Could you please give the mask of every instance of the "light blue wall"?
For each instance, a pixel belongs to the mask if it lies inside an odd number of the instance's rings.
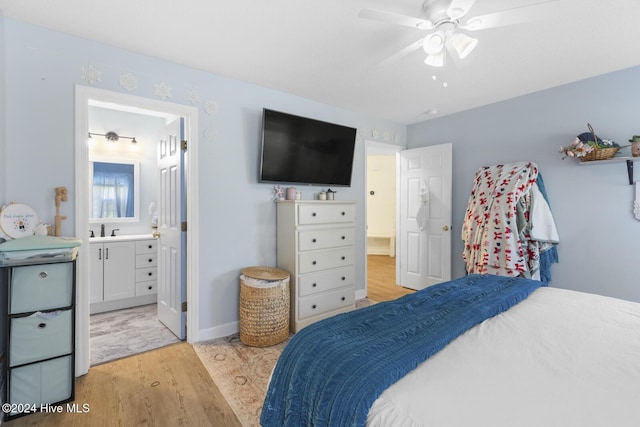
[[[45,221],[52,221],[54,216],[53,187],[65,185],[71,195],[63,209],[69,220],[63,222],[63,234],[72,234],[75,229],[73,214],[75,210],[74,159],[74,85],[91,85],[81,78],[82,70],[92,65],[101,72],[95,87],[157,99],[154,87],[164,81],[171,90],[170,102],[192,105],[189,94],[198,94],[199,106],[216,104],[215,112],[199,108],[200,139],[198,165],[199,172],[200,260],[200,326],[206,333],[238,320],[239,272],[249,265],[275,265],[275,205],[272,201],[272,185],[257,183],[262,108],[265,107],[359,128],[352,187],[340,189],[337,197],[358,201],[357,231],[358,235],[356,277],[357,289],[364,289],[364,138],[404,145],[406,127],[280,92],[151,58],[12,20],[5,19],[7,137],[6,200],[19,200],[32,206]],[[119,84],[120,76],[127,73],[137,77],[137,89],[129,91]],[[320,190],[316,187],[302,188],[306,197]],[[202,52],[214,56],[216,52]]]
[[[5,106],[5,58],[5,19],[2,11],[0,8],[0,167],[4,170],[6,163],[5,146],[6,136],[5,115],[6,117]],[[0,171],[0,204],[5,198],[5,174]]]
[[[558,152],[561,145],[567,145],[577,134],[587,131],[587,123],[591,123],[599,137],[612,139],[622,145],[634,134],[640,134],[640,99],[637,90],[640,85],[640,66],[524,96],[476,109],[409,126],[407,130],[407,144],[409,148],[453,142],[453,277],[464,275],[462,256],[461,226],[475,172],[480,166],[513,161],[533,161],[537,163],[544,178],[561,241],[558,247],[560,262],[552,267],[552,285],[632,300],[640,302],[640,271],[637,266],[640,255],[640,223],[632,214],[635,187],[628,184],[626,165],[622,163],[597,166],[581,166],[573,159],[563,159]],[[640,180],[640,161],[636,175]],[[622,153],[630,155],[628,147]]]

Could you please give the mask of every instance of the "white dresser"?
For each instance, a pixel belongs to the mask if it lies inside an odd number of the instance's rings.
[[[294,333],[314,322],[355,308],[355,290],[354,286],[355,264],[355,224],[356,206],[354,201],[297,201],[277,201],[277,259],[278,267],[287,270],[291,275],[290,289],[291,299],[291,314],[290,327]]]

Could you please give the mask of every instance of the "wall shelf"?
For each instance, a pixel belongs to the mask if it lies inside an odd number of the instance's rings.
[[[629,179],[629,184],[633,186],[634,180],[634,162],[640,161],[640,157],[614,157],[610,159],[589,161],[584,162],[580,162],[579,165],[584,166],[589,166],[606,164],[615,163],[620,163],[625,162],[627,166],[628,177]]]

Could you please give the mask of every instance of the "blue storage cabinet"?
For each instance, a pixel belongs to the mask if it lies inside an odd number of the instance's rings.
[[[58,405],[74,400],[75,382],[75,308],[76,276],[76,250],[64,256],[56,257],[38,256],[36,250],[30,258],[5,260],[0,268],[0,282],[6,303],[2,311],[6,326],[4,347],[5,351],[3,403],[10,404],[4,406],[4,419],[8,420],[40,410],[41,405]]]

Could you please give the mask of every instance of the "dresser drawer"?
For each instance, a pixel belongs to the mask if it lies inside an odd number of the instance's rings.
[[[349,246],[354,244],[354,227],[349,228],[335,229],[302,231],[298,233],[298,246],[300,251],[319,249],[324,249],[342,246]]]
[[[65,263],[57,263],[16,267],[12,268],[10,288],[10,313],[21,313],[71,306],[72,302],[73,270],[73,263],[67,262]]]
[[[298,224],[303,225],[313,224],[340,223],[354,222],[355,218],[355,205],[337,204],[333,205],[330,201],[325,204],[302,205],[298,206]]]
[[[354,250],[352,245],[348,247],[301,253],[299,255],[299,266],[298,270],[301,274],[352,265],[354,260]]]
[[[298,320],[300,320],[325,313],[330,311],[349,306],[354,304],[355,294],[353,287],[347,287],[316,295],[309,296],[298,299]]]
[[[136,255],[136,268],[149,267],[153,267],[157,266],[157,253],[153,253]]]
[[[72,310],[43,313],[39,312],[27,317],[11,319],[10,334],[10,366],[14,366],[71,353],[73,349],[72,338]]]
[[[136,269],[136,282],[141,282],[146,281],[157,280],[157,267],[150,267],[146,268],[142,268]]]
[[[157,240],[155,239],[149,239],[151,240],[136,241],[136,254],[158,253],[157,252]]]
[[[346,286],[352,286],[354,283],[354,269],[351,265],[350,267],[308,274],[299,276],[297,280],[298,294],[301,297],[318,293]]]
[[[71,398],[73,389],[72,384],[74,380],[71,355],[59,358],[24,366],[10,370],[8,386],[8,402],[12,404],[35,404],[38,409],[40,404],[60,402]]]
[[[158,293],[157,292],[157,281],[153,280],[154,281],[148,281],[140,282],[136,283],[136,290],[135,295],[138,296],[154,294]]]

